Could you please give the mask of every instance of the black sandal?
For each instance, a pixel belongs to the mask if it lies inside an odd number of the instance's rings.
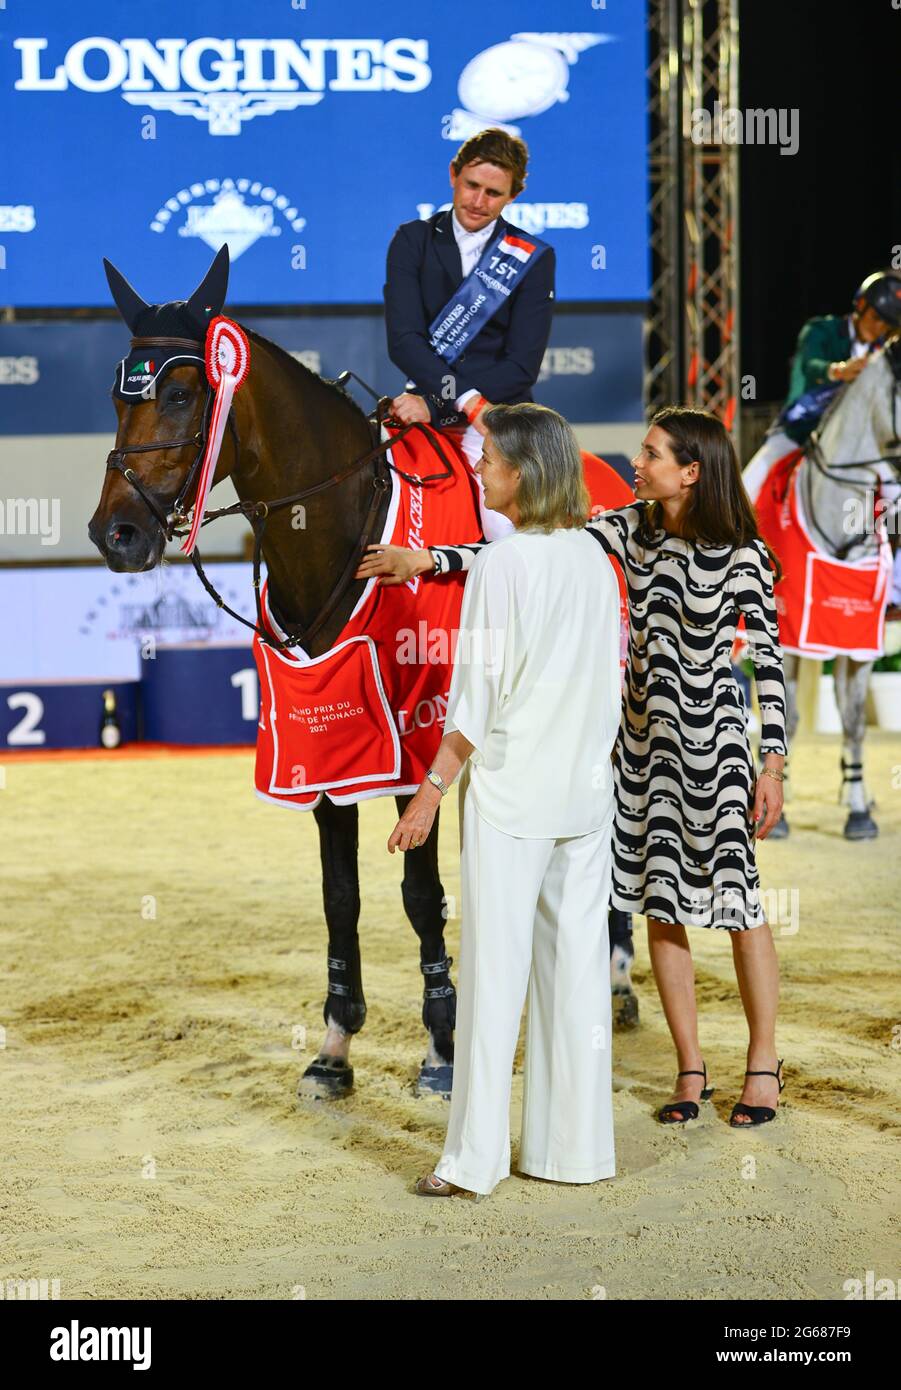
[[[698,1103],[687,1100],[668,1103],[660,1109],[657,1116],[660,1123],[667,1124],[683,1123],[689,1120],[697,1119],[699,1114]],[[715,1087],[707,1087],[707,1079],[706,1064],[702,1059],[703,1072],[693,1071],[679,1071],[677,1076],[690,1075],[703,1075],[704,1083],[700,1098],[703,1102],[711,1098]],[[680,1112],[680,1118],[675,1118],[673,1114],[676,1110]]]
[[[769,1122],[775,1118],[776,1110],[770,1107],[762,1106],[752,1107],[740,1102],[734,1105],[730,1118],[730,1126],[741,1129]],[[778,1080],[780,1094],[786,1083],[780,1078],[779,1073],[783,1065],[783,1060],[778,1060],[776,1072],[764,1071],[746,1071],[745,1076],[762,1075],[774,1076]],[[741,1123],[736,1125],[735,1120],[736,1115],[745,1115],[749,1117],[750,1124]]]

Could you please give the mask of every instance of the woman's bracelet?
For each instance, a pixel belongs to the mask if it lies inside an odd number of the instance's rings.
[[[784,771],[780,771],[770,767],[764,767],[762,770],[762,774],[769,775],[780,782],[783,782],[785,776]]]

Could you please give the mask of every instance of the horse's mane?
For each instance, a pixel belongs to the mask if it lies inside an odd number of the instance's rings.
[[[299,374],[299,379],[308,385],[313,383],[327,393],[332,400],[340,403],[360,420],[368,426],[369,422],[366,414],[355,400],[332,381],[324,378],[306,366],[280,345],[253,330],[243,327],[249,339],[265,347],[279,360],[289,373]]]
[[[850,383],[843,383],[843,388],[836,392],[827,403],[819,424],[819,430],[823,428],[829,419],[845,401],[849,393],[848,388],[856,386],[861,379],[867,373],[863,373]],[[893,366],[893,342],[884,346],[880,360],[890,377],[894,376],[896,391],[898,378]],[[871,384],[874,378],[868,378]]]

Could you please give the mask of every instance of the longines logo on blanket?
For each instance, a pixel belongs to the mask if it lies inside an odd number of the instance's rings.
[[[207,122],[210,135],[240,135],[243,121],[320,103],[326,91],[415,93],[431,83],[427,40],[400,37],[392,39],[244,39],[124,38],[119,40],[93,35],[71,44],[60,64],[43,66],[48,38],[32,37],[15,39],[13,47],[21,52],[21,75],[14,85],[18,91],[65,92],[70,86],[95,94],[119,90],[125,102]]]
[[[289,198],[271,186],[245,178],[211,178],[180,190],[158,209],[149,228],[159,234],[165,232],[181,212],[185,212],[185,221],[177,228],[180,237],[199,237],[216,252],[227,241],[232,262],[261,237],[277,237],[283,232],[276,217],[282,217],[292,230],[299,232],[306,226],[306,220]],[[195,202],[208,195],[211,201]],[[260,200],[248,203],[247,198]]]

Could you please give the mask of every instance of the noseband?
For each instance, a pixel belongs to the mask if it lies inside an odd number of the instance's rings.
[[[253,581],[257,620],[252,623],[229,607],[204,573],[196,544],[189,556],[200,581],[215,603],[239,623],[252,629],[265,644],[281,649],[307,644],[321,629],[352,584],[353,576],[372,539],[381,500],[391,486],[388,468],[412,484],[453,478],[453,470],[436,435],[421,421],[403,425],[391,437],[374,445],[364,456],[341,471],[293,495],[266,502],[240,502],[206,513],[200,526],[223,516],[242,514],[254,530]],[[358,541],[332,591],[316,618],[305,630],[283,640],[269,634],[264,623],[261,598],[262,542],[269,513],[301,502],[336,485],[359,472],[370,463],[374,463],[372,480],[373,493]],[[119,471],[144,502],[160,526],[166,542],[188,533],[188,517],[183,504],[202,462],[206,449],[215,391],[208,385],[199,430],[189,438],[124,446],[109,452],[105,471]],[[168,513],[123,460],[129,454],[159,451],[194,446],[198,451]],[[415,429],[423,430],[443,469],[435,474],[411,476],[399,470],[385,456],[393,443]],[[343,371],[333,384],[343,389],[352,376],[378,402],[369,419],[376,441],[380,438],[382,424],[390,412],[391,398],[379,395],[351,371]],[[182,338],[154,337],[132,339],[131,347],[191,349],[203,358],[205,344]],[[234,439],[236,460],[240,445],[232,410],[227,420]]]

